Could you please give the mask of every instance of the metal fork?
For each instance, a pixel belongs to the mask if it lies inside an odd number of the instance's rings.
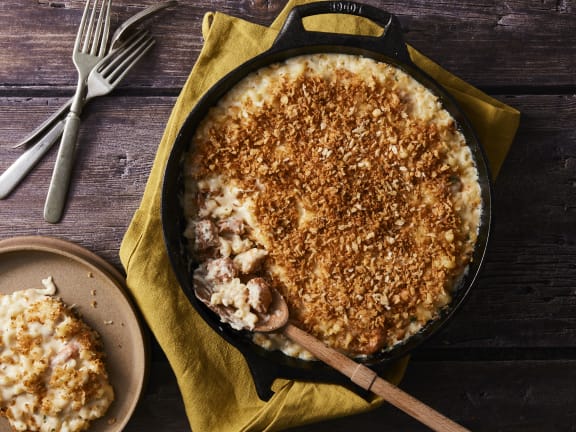
[[[131,42],[131,38],[138,29],[137,26],[147,19],[148,19],[164,9],[174,6],[178,3],[176,0],[165,0],[165,1],[151,5],[137,13],[129,18],[119,26],[111,37],[108,52],[109,53]],[[17,144],[12,147],[16,148],[28,145],[46,133],[59,119],[65,115],[72,103],[73,98],[67,101],[56,111],[45,120],[23,139]],[[89,101],[88,95],[85,102]]]
[[[107,94],[113,90],[130,70],[155,43],[148,31],[140,30],[127,39],[122,47],[103,58],[92,70],[87,80],[87,93],[85,99],[87,101],[95,97]],[[44,137],[20,156],[0,177],[0,199],[4,199],[19,183],[53,145],[59,138],[64,127],[64,120],[60,120],[48,131]]]
[[[44,217],[47,222],[55,223],[60,220],[67,195],[75,153],[80,121],[80,116],[84,103],[84,95],[86,87],[86,81],[91,70],[105,56],[110,26],[110,12],[111,0],[102,0],[98,14],[97,12],[99,0],[94,0],[94,4],[91,9],[92,0],[87,0],[77,35],[73,52],[73,61],[78,72],[78,82],[76,91],[65,125],[44,209]]]

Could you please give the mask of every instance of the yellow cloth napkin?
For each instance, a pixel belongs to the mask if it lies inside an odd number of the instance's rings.
[[[266,403],[257,396],[249,370],[241,354],[212,331],[196,313],[181,290],[171,269],[164,246],[160,216],[161,192],[164,169],[171,147],[184,120],[201,95],[227,72],[270,47],[289,10],[303,0],[290,1],[270,28],[257,25],[219,13],[207,13],[203,23],[204,47],[176,103],[161,141],[141,203],[133,218],[120,248],[120,257],[127,273],[127,285],[144,317],[170,362],[178,381],[193,432],[244,431],[275,431],[298,425],[361,412],[374,408],[381,403],[379,399],[368,401],[339,386],[278,380],[273,384],[274,396]],[[487,96],[449,73],[410,47],[410,53],[415,62],[446,87],[456,98],[469,116],[489,157],[492,174],[497,173],[516,132],[519,120],[519,112]],[[371,34],[380,30],[364,19],[350,16],[326,16],[306,18],[305,27],[334,32]],[[393,382],[400,382],[408,359],[403,359],[391,365],[385,377]]]

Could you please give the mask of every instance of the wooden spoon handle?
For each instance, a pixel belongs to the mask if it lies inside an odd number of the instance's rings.
[[[291,324],[287,324],[283,329],[283,333],[292,340],[308,350],[320,360],[332,367],[351,379],[355,384],[380,396],[385,400],[408,414],[433,430],[445,432],[463,432],[469,430],[454,422],[422,402],[408,394],[394,385],[381,378],[373,371],[367,367],[354,361],[341,353],[327,346],[308,333]]]

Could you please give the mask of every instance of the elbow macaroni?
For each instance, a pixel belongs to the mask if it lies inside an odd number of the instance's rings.
[[[51,278],[43,279],[44,289],[29,289],[0,296],[0,414],[7,418],[12,428],[17,431],[41,431],[45,432],[64,431],[78,431],[86,429],[92,421],[104,415],[114,398],[114,392],[108,381],[101,344],[97,335],[55,296],[56,288]]]
[[[482,211],[478,175],[469,147],[454,120],[434,94],[398,68],[365,57],[342,54],[316,54],[292,58],[256,71],[237,84],[202,121],[196,131],[186,165],[185,191],[186,216],[192,225],[206,218],[217,224],[230,218],[240,218],[246,229],[235,240],[229,233],[219,247],[201,251],[192,246],[193,254],[201,261],[219,256],[240,257],[231,245],[245,243],[267,254],[256,271],[287,299],[292,318],[303,328],[330,345],[353,356],[364,356],[392,347],[418,331],[451,301],[451,292],[467,268],[476,239]],[[289,355],[309,359],[309,355],[280,336],[256,335],[253,341],[269,349],[280,349]],[[190,229],[186,231],[192,245],[196,240]]]

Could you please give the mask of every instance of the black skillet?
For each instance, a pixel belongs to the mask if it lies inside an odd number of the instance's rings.
[[[351,2],[330,1],[307,4],[293,8],[273,45],[269,50],[239,66],[215,84],[200,100],[185,121],[176,139],[167,164],[162,193],[162,222],[167,250],[174,271],[183,290],[196,310],[215,331],[243,354],[253,376],[257,392],[261,399],[266,400],[272,396],[271,385],[276,378],[336,383],[358,390],[348,379],[320,362],[309,362],[288,357],[279,352],[266,351],[253,344],[246,333],[236,331],[225,325],[194,296],[192,274],[195,264],[188,254],[183,233],[185,226],[181,201],[183,193],[182,164],[183,158],[189,148],[196,127],[211,107],[217,104],[220,98],[244,77],[262,67],[300,55],[316,53],[344,53],[364,56],[394,65],[410,75],[439,97],[443,105],[455,119],[470,148],[478,170],[483,202],[483,210],[479,235],[468,271],[453,293],[453,300],[441,313],[439,317],[402,343],[369,358],[364,363],[379,373],[383,372],[391,361],[405,355],[440,329],[460,306],[477,278],[486,250],[491,220],[491,189],[488,170],[481,147],[465,115],[446,91],[411,61],[396,17],[375,7]],[[383,35],[376,37],[306,31],[302,23],[305,17],[329,13],[355,15],[369,19],[384,29]]]

